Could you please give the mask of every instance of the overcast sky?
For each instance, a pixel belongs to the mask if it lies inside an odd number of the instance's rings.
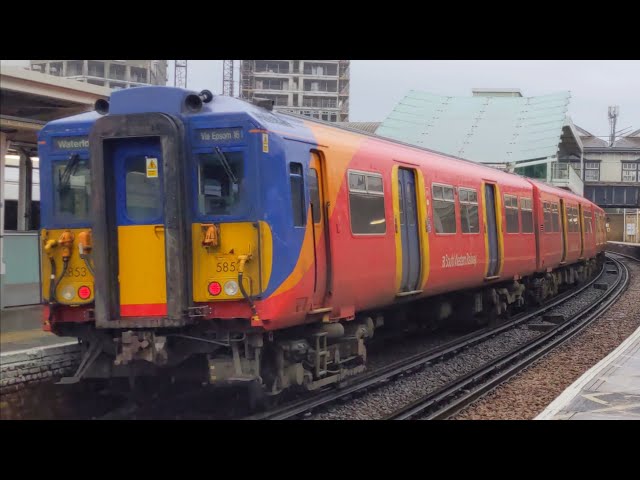
[[[607,113],[609,105],[619,105],[620,109],[617,131],[627,127],[640,128],[640,61],[534,61],[530,60],[518,61],[460,61],[353,60],[351,64],[350,121],[383,121],[399,100],[411,89],[452,96],[470,96],[472,88],[519,88],[524,96],[544,95],[569,90],[571,94],[569,113],[575,123],[595,135],[608,136],[609,128]],[[220,94],[222,87],[222,60],[189,60],[188,87],[197,90],[206,88]],[[170,60],[169,84],[173,84],[173,64]]]
[[[575,123],[596,135],[607,136],[609,131],[607,109],[609,105],[619,105],[620,111],[617,130],[627,127],[640,128],[640,61],[570,61],[562,60],[540,61],[527,60],[513,61],[459,61],[353,60],[351,66],[350,121],[383,121],[397,103],[411,88],[436,94],[456,96],[469,96],[472,88],[519,88],[525,96],[543,95],[569,90],[571,94],[569,113]],[[208,89],[220,94],[222,88],[222,60],[189,60],[188,87],[195,90]],[[169,61],[169,85],[173,85],[173,61]],[[2,64],[21,62],[27,61],[2,61]]]

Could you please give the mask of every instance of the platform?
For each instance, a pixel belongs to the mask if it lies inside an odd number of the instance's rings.
[[[42,330],[42,308],[39,304],[35,306],[7,308],[0,311],[0,353],[5,354],[16,351],[26,350],[34,348],[52,346],[66,344],[77,339],[66,337],[59,337],[51,333]]]
[[[621,242],[608,241],[606,245],[606,250],[615,253],[619,253],[633,257],[640,260],[640,244],[635,243]]]
[[[568,388],[539,415],[534,419],[539,420],[640,420],[640,327],[615,350],[587,372]]]

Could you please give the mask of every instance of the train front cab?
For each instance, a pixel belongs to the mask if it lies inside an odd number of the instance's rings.
[[[272,210],[282,217],[277,204],[264,209],[265,186],[275,187],[279,182],[284,184],[286,176],[270,154],[273,149],[273,138],[267,131],[257,127],[246,115],[237,114],[218,118],[210,116],[192,119],[189,126],[190,160],[191,166],[187,181],[190,186],[191,218],[189,230],[190,237],[193,314],[200,319],[221,318],[232,319],[236,318],[251,319],[247,327],[265,327],[257,313],[256,304],[260,302],[270,280],[272,267],[272,225],[278,221],[273,218]],[[269,161],[269,166],[261,167],[262,160]]]
[[[207,353],[230,341],[229,332],[235,332],[241,336],[259,321],[253,303],[268,284],[271,266],[271,236],[269,226],[259,218],[257,151],[262,148],[262,137],[246,113],[216,115],[209,112],[191,116],[161,113],[119,113],[123,105],[112,100],[112,113],[98,119],[91,131],[93,258],[95,270],[95,299],[93,315],[97,335],[103,339],[93,343],[110,355],[101,355],[94,370],[109,371],[111,376],[127,375],[126,366],[137,360],[144,360],[142,368],[150,373],[158,366],[176,366],[196,352]],[[217,324],[228,333],[223,339],[198,340],[200,324],[212,319],[223,319]],[[180,336],[190,332],[194,338]]]
[[[216,301],[237,301],[240,305],[234,316],[250,318],[251,312],[245,297],[258,295],[268,281],[270,262],[263,261],[264,252],[270,252],[270,231],[266,223],[257,221],[257,162],[253,161],[256,140],[248,135],[251,127],[247,120],[225,116],[225,124],[213,123],[185,126],[179,118],[163,114],[144,113],[127,115],[109,115],[97,121],[91,135],[94,196],[94,257],[96,269],[96,326],[101,327],[183,326],[197,318],[210,316],[210,310],[199,308],[198,304]]]
[[[89,130],[98,115],[92,112],[50,123],[40,132],[38,140],[41,182],[41,208],[40,251],[42,287],[41,295],[44,306],[43,325],[44,330],[63,334],[57,321],[75,324],[89,322],[95,291],[90,255],[92,246],[91,227],[91,182],[89,148]]]

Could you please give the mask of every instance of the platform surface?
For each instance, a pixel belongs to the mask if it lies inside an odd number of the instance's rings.
[[[38,306],[6,308],[0,312],[0,354],[4,355],[13,352],[42,347],[54,346],[66,344],[77,339],[66,337],[60,337],[48,332],[42,331],[42,308],[39,304]]]
[[[640,420],[640,327],[629,337],[615,350],[587,372],[569,387],[538,416],[535,420]]]

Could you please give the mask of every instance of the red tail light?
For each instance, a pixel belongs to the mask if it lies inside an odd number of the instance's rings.
[[[78,290],[78,295],[81,299],[85,300],[89,298],[91,295],[91,289],[87,286],[81,286]]]
[[[215,296],[219,295],[221,292],[222,287],[221,287],[220,283],[216,282],[210,282],[208,286],[208,291],[210,295]]]

